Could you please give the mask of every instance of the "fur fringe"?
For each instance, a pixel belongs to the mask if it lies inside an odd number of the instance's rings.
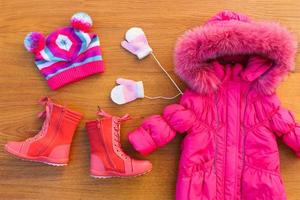
[[[203,94],[214,92],[219,86],[221,82],[215,74],[211,66],[210,61],[222,56],[235,55],[259,55],[268,58],[273,61],[274,65],[269,71],[256,79],[254,84],[257,90],[265,94],[272,94],[284,76],[294,69],[294,58],[296,53],[297,43],[293,35],[286,29],[282,27],[277,23],[269,22],[256,22],[252,21],[246,16],[228,11],[219,13],[215,16],[203,26],[194,28],[186,32],[178,41],[175,48],[175,57],[174,55],[175,68],[176,74],[187,83],[191,89]]]

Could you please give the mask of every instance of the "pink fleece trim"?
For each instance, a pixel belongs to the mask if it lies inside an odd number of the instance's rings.
[[[84,78],[94,74],[103,72],[104,68],[103,61],[95,61],[93,62],[87,63],[83,65],[76,67],[70,69],[62,72],[54,76],[47,80],[47,82],[49,86],[52,90],[56,90],[61,87],[67,84],[69,84],[80,80]]]

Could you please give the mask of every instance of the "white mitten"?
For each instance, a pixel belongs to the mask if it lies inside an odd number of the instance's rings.
[[[120,78],[115,81],[120,85],[118,85],[113,88],[111,92],[111,98],[114,103],[121,105],[119,104],[124,104],[132,101],[138,98],[144,98],[144,91],[143,82],[141,81],[136,82],[136,81]]]
[[[121,42],[121,46],[133,54],[134,54],[140,59],[142,59],[151,53],[152,51],[151,47],[149,45],[146,37],[145,34],[141,28],[136,27],[132,27],[126,32],[125,37],[126,40],[125,40]]]

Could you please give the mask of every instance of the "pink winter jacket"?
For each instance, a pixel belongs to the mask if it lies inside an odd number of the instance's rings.
[[[248,200],[285,200],[286,196],[280,174],[279,152],[276,140],[278,137],[300,157],[300,126],[296,123],[292,114],[286,109],[282,108],[275,93],[275,89],[283,76],[293,69],[294,59],[296,48],[296,42],[288,31],[275,23],[261,22],[255,22],[243,15],[226,11],[218,14],[202,27],[198,27],[187,32],[179,39],[175,51],[176,73],[191,87],[183,95],[179,103],[170,105],[165,108],[162,115],[156,115],[146,118],[141,126],[129,134],[129,140],[136,150],[145,155],[165,145],[173,139],[176,133],[186,133],[182,146],[177,183],[176,199],[181,200],[235,200],[239,199]]]

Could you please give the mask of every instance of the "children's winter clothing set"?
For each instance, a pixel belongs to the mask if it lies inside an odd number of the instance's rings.
[[[41,33],[34,32],[27,35],[24,42],[26,49],[35,54],[35,63],[46,79],[51,89],[55,90],[65,85],[84,78],[90,75],[103,72],[104,70],[100,47],[99,39],[96,34],[87,33],[92,25],[91,17],[84,13],[78,13],[71,17],[72,27],[61,28],[51,34],[45,39]],[[8,142],[5,146],[6,151],[22,159],[46,163],[50,165],[59,166],[67,165],[69,158],[69,153],[73,136],[83,115],[63,106],[55,103],[47,97],[41,99],[41,103],[46,106],[44,111],[39,116],[45,118],[44,124],[41,130],[37,135],[22,142]],[[122,121],[127,120],[129,116],[121,117],[110,116],[102,111],[97,114],[103,117],[99,119],[86,122],[86,129],[89,137],[91,154],[90,157],[90,175],[97,178],[121,177],[136,176],[151,171],[152,165],[149,161],[135,160],[124,153],[121,147],[120,138],[120,125]]]
[[[142,125],[128,135],[129,141],[139,153],[146,155],[165,145],[175,137],[176,133],[186,133],[183,143],[177,182],[176,199],[181,200],[208,199],[213,200],[229,199],[262,200],[285,200],[286,196],[280,174],[279,153],[276,140],[277,136],[295,151],[296,155],[300,156],[300,125],[296,123],[292,114],[281,106],[275,90],[282,78],[294,69],[294,59],[296,51],[296,41],[288,31],[276,23],[254,21],[239,13],[225,11],[216,15],[203,26],[188,31],[179,39],[175,49],[175,70],[178,75],[190,87],[183,94],[179,103],[170,105],[165,108],[162,115],[154,115],[145,119]],[[20,143],[11,141],[6,147],[8,151],[22,158],[34,160],[36,158],[44,162],[66,164],[71,141],[76,127],[82,115],[44,99],[46,103],[46,120],[40,133],[34,138]],[[102,111],[98,114],[106,116],[102,119],[89,122],[86,125],[91,146],[91,176],[112,176],[109,172],[114,171],[113,175],[126,174],[132,175],[141,174],[151,170],[151,164],[147,161],[137,161],[130,158],[121,151],[119,139],[120,122],[127,119],[127,115],[121,118],[109,116]],[[52,78],[69,69],[75,69],[75,74],[67,73],[70,80],[84,69],[85,64],[79,69],[75,63],[80,63],[99,55],[99,45],[91,48],[87,45],[97,37],[68,27],[49,36],[45,46],[38,46],[39,51],[35,51],[37,65],[48,80],[50,87],[57,89],[63,81],[53,84]],[[120,104],[144,97],[142,82],[120,79],[111,93],[113,101]],[[140,48],[148,44],[140,30],[133,29],[121,45],[140,58],[152,52],[152,48]],[[55,44],[61,49],[74,49],[74,58],[60,49],[57,54],[49,53]],[[102,62],[98,61],[90,67],[100,67]],[[74,41],[77,48],[68,46]],[[42,36],[35,36],[38,42]],[[64,37],[65,30],[68,36]]]

